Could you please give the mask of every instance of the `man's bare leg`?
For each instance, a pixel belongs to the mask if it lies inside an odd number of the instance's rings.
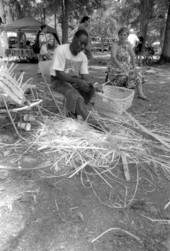
[[[102,128],[98,121],[90,115],[87,107],[83,100],[80,97],[77,101],[76,106],[76,112],[79,116],[80,114],[84,120],[95,128],[99,129],[103,129]]]

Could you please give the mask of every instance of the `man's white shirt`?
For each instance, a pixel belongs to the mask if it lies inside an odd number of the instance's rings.
[[[55,76],[56,76],[55,70],[56,71],[63,71],[68,74],[70,75],[74,75],[78,76],[80,74],[89,74],[88,69],[88,63],[86,55],[82,52],[78,53],[75,57],[71,52],[69,47],[70,45],[68,44],[64,44],[59,46],[55,49],[53,58],[50,69],[50,75]]]
[[[129,41],[132,46],[133,49],[139,41],[138,37],[136,37],[138,36],[134,34],[130,34],[128,37],[128,43]]]

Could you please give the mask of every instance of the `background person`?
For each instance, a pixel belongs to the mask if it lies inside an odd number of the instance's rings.
[[[90,33],[90,17],[86,16],[85,16],[81,19],[79,27],[78,26],[78,30],[85,30],[88,34],[88,43],[84,51],[84,52],[86,55],[89,61],[90,60],[93,58],[92,50],[91,52],[92,46],[92,45]]]
[[[46,25],[42,25],[40,28],[40,30],[37,35],[38,35],[40,50],[40,52],[38,56],[38,62],[45,60],[43,59],[46,58],[46,60],[50,60],[51,58],[51,56],[48,50],[47,45],[47,39],[46,37],[47,27]],[[39,68],[38,70],[38,74],[40,74]]]
[[[83,119],[95,127],[100,127],[97,121],[90,115],[88,110],[87,105],[93,96],[95,91],[93,86],[90,81],[88,69],[88,61],[86,56],[83,52],[88,43],[88,33],[84,30],[78,30],[75,34],[71,43],[72,44],[64,44],[59,46],[55,49],[50,69],[51,81],[54,89],[58,92],[62,94],[66,97],[66,106],[67,110],[76,115],[81,115]]]
[[[18,48],[25,48],[26,44],[26,34],[22,31],[19,29],[17,33],[17,44]]]
[[[31,43],[28,39],[26,42],[26,49],[31,49]]]
[[[139,36],[139,41],[135,48],[135,53],[137,57],[137,64],[140,65],[138,64],[142,65],[142,61],[141,63],[142,59],[142,54],[143,48],[144,40],[143,36]]]
[[[132,88],[136,87],[138,92],[138,98],[140,98],[144,100],[146,99],[145,95],[143,94],[142,85],[143,81],[144,83],[144,79],[142,75],[137,71],[135,63],[135,57],[134,52],[131,45],[127,40],[129,32],[128,28],[124,27],[121,27],[118,33],[118,42],[113,42],[111,49],[111,59],[107,67],[108,77],[112,84],[118,86],[123,87]],[[131,59],[129,63],[129,55]]]
[[[2,23],[3,24],[4,24],[1,17],[0,18],[0,27]]]
[[[138,53],[142,52],[143,44],[144,44],[144,40],[143,36],[139,36],[138,39],[139,39],[138,43],[135,48],[135,52],[137,53],[140,52]]]
[[[131,29],[129,30],[128,41],[131,45],[134,50],[137,45],[139,41],[139,39],[137,35],[135,33],[134,29]]]
[[[50,60],[51,58],[50,54],[47,47],[47,39],[46,37],[47,27],[46,25],[42,25],[40,28],[39,39],[40,48],[39,61],[42,61],[44,58],[45,56],[46,60]]]

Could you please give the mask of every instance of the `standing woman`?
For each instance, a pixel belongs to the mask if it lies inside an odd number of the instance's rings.
[[[129,32],[128,28],[124,27],[122,27],[118,32],[118,38],[119,38],[117,42],[113,42],[111,49],[111,59],[107,67],[108,77],[112,84],[118,86],[123,87],[132,88],[136,87],[138,94],[138,98],[145,100],[147,99],[143,93],[142,84],[144,81],[144,79],[140,72],[137,71],[135,63],[135,55],[133,49],[131,45],[127,40],[129,33]],[[130,56],[130,61],[129,59]]]
[[[39,61],[43,61],[44,57],[46,57],[46,60],[50,60],[51,58],[50,54],[47,48],[47,39],[46,37],[47,27],[46,25],[42,25],[40,28],[39,39],[40,48]]]
[[[47,47],[47,39],[46,37],[47,27],[46,25],[42,25],[40,28],[40,31],[38,33],[39,44],[40,48],[40,52],[38,56],[38,62],[43,61],[45,56],[46,60],[51,60],[51,57]],[[39,68],[38,70],[38,74],[40,74]]]

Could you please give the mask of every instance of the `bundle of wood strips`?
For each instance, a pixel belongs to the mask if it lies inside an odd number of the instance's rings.
[[[109,119],[102,119],[102,123],[107,124],[107,127],[110,128],[109,132],[101,132],[96,130],[89,126],[86,122],[74,120],[69,118],[51,117],[47,116],[44,120],[44,124],[35,132],[34,138],[37,138],[36,143],[39,151],[43,151],[47,156],[48,161],[54,169],[73,176],[88,165],[99,170],[100,173],[113,169],[121,160],[126,168],[128,170],[128,163],[147,163],[154,162],[166,170],[167,175],[170,175],[169,160],[168,155],[164,157],[164,161],[160,161],[161,151],[169,151],[168,146],[169,144],[162,139],[161,136],[154,134],[148,130],[148,133],[140,128],[138,122],[138,128],[133,125],[134,121],[122,116],[121,118],[113,120]],[[154,151],[159,148],[160,152],[160,156]],[[148,137],[144,137],[147,133]]]

